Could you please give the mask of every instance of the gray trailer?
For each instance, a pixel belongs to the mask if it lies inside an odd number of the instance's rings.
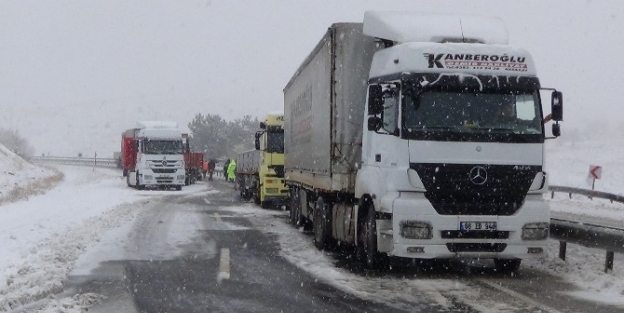
[[[284,89],[285,137],[285,180],[288,185],[310,190],[335,191],[353,193],[358,163],[361,159],[362,125],[366,101],[368,75],[373,55],[379,48],[374,38],[362,34],[362,23],[338,23],[332,25],[312,52],[305,60]]]

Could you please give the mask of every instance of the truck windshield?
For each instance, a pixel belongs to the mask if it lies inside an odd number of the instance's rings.
[[[145,140],[143,147],[143,153],[148,154],[164,155],[167,154],[183,154],[183,145],[181,140]]]
[[[488,141],[511,142],[543,142],[543,130],[540,111],[539,98],[537,92],[532,93],[510,94],[451,92],[426,92],[418,96],[406,95],[403,99],[403,129],[406,137],[413,139],[459,141]]]
[[[284,153],[284,133],[283,131],[275,132],[270,131],[268,132],[267,133],[267,143],[266,152],[273,153]]]

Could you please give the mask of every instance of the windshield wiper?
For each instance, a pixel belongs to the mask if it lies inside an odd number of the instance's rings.
[[[515,130],[511,128],[495,127],[468,127],[469,129],[478,130],[483,130],[499,132],[512,132]]]

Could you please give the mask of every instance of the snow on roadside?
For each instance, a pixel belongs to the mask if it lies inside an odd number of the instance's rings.
[[[0,206],[4,203],[11,202],[27,198],[35,194],[39,194],[61,180],[62,174],[52,169],[37,165],[32,164],[26,161],[2,145],[0,143]]]
[[[19,306],[42,298],[52,293],[62,290],[63,282],[77,257],[90,245],[97,241],[103,232],[117,226],[125,220],[132,218],[136,201],[149,201],[150,196],[162,195],[166,192],[137,192],[127,187],[116,170],[65,166],[60,168],[65,174],[65,181],[45,194],[33,197],[26,201],[8,204],[0,207],[0,245],[4,248],[0,258],[0,311],[7,311]]]

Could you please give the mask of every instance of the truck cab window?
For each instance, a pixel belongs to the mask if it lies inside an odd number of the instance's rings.
[[[394,134],[397,128],[398,122],[398,110],[399,104],[398,89],[392,85],[393,87],[384,88],[383,109],[382,115],[383,129],[389,133]]]
[[[266,151],[270,153],[284,153],[284,134],[283,130],[279,131],[273,131],[267,132],[267,144]]]

